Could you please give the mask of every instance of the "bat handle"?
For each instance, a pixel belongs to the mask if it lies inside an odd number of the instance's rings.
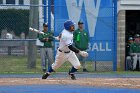
[[[33,30],[33,28],[29,27],[29,30]]]
[[[55,40],[59,40],[61,39],[57,36],[58,37],[53,36],[53,37]]]

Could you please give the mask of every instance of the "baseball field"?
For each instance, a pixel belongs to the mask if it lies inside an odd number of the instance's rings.
[[[77,72],[76,77],[77,75],[77,80],[71,80],[67,73],[55,73],[47,79],[46,80],[42,80],[41,78],[42,74],[0,74],[0,93],[51,93],[49,92],[54,93],[139,93],[140,91],[140,73],[138,72],[133,72],[135,73],[129,72],[104,72],[106,73],[101,72],[87,73],[83,73]]]
[[[71,80],[67,72],[71,66],[67,61],[60,69],[59,69],[48,78],[49,79],[43,80],[41,78],[43,73],[42,72],[41,67],[40,58],[37,58],[36,67],[37,68],[31,69],[27,68],[27,58],[23,56],[8,56],[4,56],[4,60],[2,59],[3,57],[1,57],[0,68],[0,93],[119,93],[117,92],[124,93],[136,93],[140,92],[140,72],[138,71],[118,72],[110,72],[93,71],[93,67],[92,62],[87,62],[87,67],[89,71],[90,72],[84,72],[83,73],[81,69],[76,73],[77,80]]]

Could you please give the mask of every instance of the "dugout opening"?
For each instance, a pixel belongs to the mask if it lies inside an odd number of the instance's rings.
[[[140,34],[140,10],[126,10],[126,39],[127,41],[130,36],[134,37],[135,34]]]
[[[135,34],[140,34],[140,10],[126,10],[125,25],[126,23],[125,30],[126,28],[125,37],[126,37],[125,40],[127,46],[128,40],[129,37],[134,37]],[[127,56],[128,52],[127,47],[126,49],[125,47],[126,54]],[[137,71],[139,68],[139,66],[138,68],[139,64],[137,64]]]

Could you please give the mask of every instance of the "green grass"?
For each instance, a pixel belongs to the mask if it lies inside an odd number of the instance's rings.
[[[101,71],[100,72],[98,71],[93,73],[96,74],[112,74],[125,75],[123,74],[127,75],[128,74],[129,75],[130,74],[132,75],[135,74],[133,75],[140,74],[140,71],[133,71],[135,72],[131,71],[107,71],[109,72]]]
[[[7,73],[5,74],[10,73],[14,73],[14,74],[18,73],[22,73],[29,74],[27,73],[31,74],[34,73],[32,74],[37,73],[42,73],[41,62],[40,58],[38,56],[36,64],[36,68],[31,69],[27,68],[27,57],[23,56],[0,56],[0,71],[1,75],[3,73]],[[126,71],[120,72],[119,71],[117,72],[109,71],[111,72],[96,72],[93,70],[93,66],[92,62],[87,62],[87,67],[90,73],[106,74],[140,74],[140,70],[139,72],[128,71],[127,73]],[[71,64],[69,62],[65,62],[57,71],[58,72],[68,72],[71,67]],[[78,71],[80,72],[83,70],[81,69]]]
[[[36,64],[36,68],[31,69],[27,68],[27,57],[25,56],[1,56],[0,59],[0,73],[42,73],[41,62],[40,57],[37,58]],[[71,64],[69,62],[65,62],[57,71],[58,72],[68,72],[71,67]],[[87,65],[89,69],[89,71],[92,71],[92,65],[90,61]]]
[[[0,73],[11,73],[16,72],[14,73],[28,72],[36,72],[34,73],[38,72],[37,73],[42,71],[40,71],[41,67],[42,66],[38,66],[40,65],[40,59],[38,58],[37,57],[36,68],[32,69],[28,69],[27,66],[27,57],[23,56],[4,56],[0,57]]]

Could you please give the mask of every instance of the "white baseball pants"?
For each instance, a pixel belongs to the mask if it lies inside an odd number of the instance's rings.
[[[52,68],[54,71],[60,67],[64,62],[69,61],[75,69],[79,69],[81,66],[80,62],[79,61],[79,60],[74,52],[70,51],[70,53],[66,53],[60,52],[58,49],[57,52],[55,59],[55,63],[52,64]]]

